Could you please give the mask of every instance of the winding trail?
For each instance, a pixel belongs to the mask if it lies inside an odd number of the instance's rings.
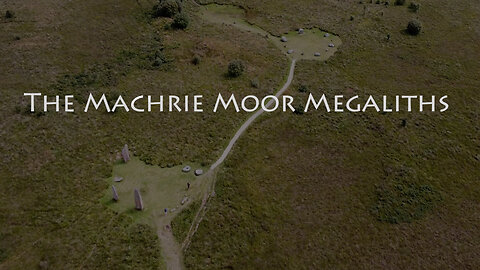
[[[215,170],[221,163],[223,163],[226,158],[230,152],[236,142],[239,138],[255,120],[257,118],[264,112],[266,111],[262,108],[257,111],[249,118],[247,120],[239,129],[231,140],[221,156],[209,169],[211,171]],[[283,87],[279,90],[275,96],[278,98],[287,90],[291,83],[293,79],[296,60],[294,58],[291,63],[289,74],[286,82]],[[269,101],[266,106],[268,109],[273,104],[273,99]]]
[[[212,177],[212,183],[210,188],[208,192],[206,192],[203,198],[199,209],[192,223],[188,233],[181,247],[182,251],[185,251],[189,246],[191,242],[192,237],[196,232],[205,214],[206,210],[206,206],[208,201],[210,197],[214,195],[214,190],[216,179],[215,174],[215,170],[218,166],[222,164],[230,152],[237,141],[240,137],[248,128],[265,110],[262,108],[257,111],[245,121],[241,127],[239,128],[218,160],[212,165],[207,173],[206,177]],[[290,68],[287,80],[281,89],[276,93],[275,97],[279,98],[288,88],[293,80],[296,61],[294,58],[291,62]],[[272,100],[265,106],[269,109],[274,101]]]

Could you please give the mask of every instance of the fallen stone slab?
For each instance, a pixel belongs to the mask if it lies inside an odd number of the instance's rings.
[[[301,28],[298,30],[298,34],[304,34],[304,29]]]
[[[287,42],[288,41],[286,37],[284,36],[282,36],[280,40],[282,42]]]
[[[119,182],[123,181],[123,177],[119,177],[118,176],[114,177],[114,181],[113,179],[114,182]]]
[[[293,51],[295,50],[291,49],[286,52],[289,54],[291,54],[295,52]]]
[[[319,57],[321,54],[318,52],[316,52],[315,51],[314,56]]]
[[[183,205],[188,201],[188,197],[184,197],[181,202],[181,205]]]
[[[182,169],[182,173],[183,172],[187,173],[191,171],[191,167],[190,166],[186,166]]]
[[[328,46],[332,48],[336,46],[332,43],[331,42]]]
[[[329,33],[325,33],[324,36],[325,37],[329,37],[331,35]]]
[[[194,173],[196,176],[199,176],[203,174],[203,170],[201,169],[196,169]]]

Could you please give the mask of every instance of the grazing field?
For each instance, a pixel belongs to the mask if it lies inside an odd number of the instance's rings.
[[[183,1],[183,11],[190,19],[185,30],[172,27],[172,19],[151,17],[156,0],[0,1],[0,169],[0,269],[166,269],[166,257],[175,255],[187,269],[338,269],[439,269],[475,269],[480,267],[480,136],[480,80],[480,4],[474,1],[418,0],[395,6],[394,1],[280,1],[221,0],[214,1]],[[215,194],[207,201],[205,213],[186,250],[164,250],[183,241],[189,233],[204,194],[202,179],[180,173],[184,164],[207,169],[217,160],[238,128],[251,115],[231,110],[170,113],[80,112],[88,93],[106,93],[110,102],[120,95],[129,98],[139,95],[204,95],[204,108],[212,108],[218,93],[262,96],[275,93],[286,79],[290,59],[316,52],[296,38],[301,27],[311,42],[323,48],[331,41],[322,39],[328,31],[335,46],[330,57],[298,60],[294,80],[286,94],[295,96],[296,106],[305,101],[309,93],[335,95],[448,95],[450,109],[443,113],[328,113],[316,110],[301,114],[277,112],[261,115],[242,136],[216,174]],[[32,91],[58,95],[75,94],[78,109],[76,113],[30,112],[23,93]],[[156,219],[164,208],[175,209],[183,197],[186,181],[192,180],[192,202],[166,219]],[[137,186],[144,193],[146,212],[133,211],[133,190]],[[245,65],[245,71],[237,79],[227,75],[229,63],[238,59]],[[111,202],[111,183],[116,174],[126,177],[118,186],[120,202]],[[128,144],[134,157],[131,163],[117,164],[118,155],[124,144]],[[413,18],[421,22],[422,29],[416,37],[408,34],[405,27]],[[224,11],[222,16],[204,16],[210,6]],[[168,224],[175,238],[161,234]],[[296,53],[285,55],[286,51],[293,42]],[[277,41],[284,35],[291,43],[284,44]],[[420,3],[418,11],[409,7],[412,2]]]

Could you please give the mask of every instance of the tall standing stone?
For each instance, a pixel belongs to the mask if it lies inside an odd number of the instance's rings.
[[[144,207],[141,195],[138,189],[135,189],[134,192],[135,204],[135,208],[136,210],[140,210],[140,211],[144,209]]]
[[[116,201],[120,200],[119,199],[119,197],[116,189],[115,186],[112,185],[113,200]]]
[[[122,150],[122,157],[125,163],[126,163],[130,160],[129,149],[128,151],[128,146],[129,145],[125,144]]]

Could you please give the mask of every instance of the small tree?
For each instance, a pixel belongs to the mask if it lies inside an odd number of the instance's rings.
[[[395,0],[395,5],[399,6],[403,6],[405,4],[405,0]]]
[[[172,27],[178,29],[185,29],[188,27],[189,23],[189,16],[184,13],[180,13],[176,15],[175,15],[174,19],[172,23]]]
[[[421,32],[422,26],[420,21],[414,19],[409,22],[407,26],[407,32],[412,35],[417,35]]]
[[[153,7],[153,16],[156,17],[173,17],[182,11],[182,6],[180,1],[176,0],[160,0],[158,4]]]
[[[245,67],[242,61],[238,60],[233,60],[233,61],[229,63],[228,70],[228,74],[229,76],[234,78],[238,77],[242,75],[245,69]]]

